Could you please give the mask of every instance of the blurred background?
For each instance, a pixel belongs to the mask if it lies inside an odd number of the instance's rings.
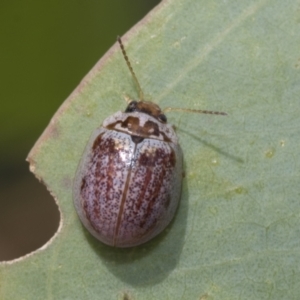
[[[0,9],[0,34],[1,38],[0,55],[1,77],[0,104],[0,261],[15,259],[40,247],[54,235],[59,223],[59,213],[56,205],[44,186],[29,172],[29,165],[25,160],[28,153],[49,122],[51,118],[61,104],[76,87],[80,81],[116,40],[116,35],[122,35],[159,3],[159,0],[121,0],[100,1],[92,0],[30,0],[26,1],[18,0],[13,1],[1,0]]]

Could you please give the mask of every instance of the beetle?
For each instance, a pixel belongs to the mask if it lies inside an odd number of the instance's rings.
[[[105,244],[117,247],[133,247],[147,242],[164,230],[174,217],[181,195],[183,167],[183,156],[176,133],[171,125],[167,124],[167,118],[159,106],[152,102],[145,101],[142,90],[127,55],[120,37],[117,37],[124,58],[139,91],[139,101],[131,100],[124,112],[119,111],[104,120],[102,126],[94,131],[87,144],[76,172],[73,185],[73,197],[75,208],[82,223],[92,235]],[[226,113],[200,110],[172,108],[168,110],[180,110],[212,114],[224,115]]]

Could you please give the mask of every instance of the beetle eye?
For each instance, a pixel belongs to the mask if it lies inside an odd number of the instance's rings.
[[[167,119],[165,115],[164,114],[160,114],[158,117],[158,120],[164,123],[168,122],[167,121]]]
[[[126,113],[127,111],[127,113],[136,111],[137,103],[137,101],[131,101],[127,107],[125,111]]]

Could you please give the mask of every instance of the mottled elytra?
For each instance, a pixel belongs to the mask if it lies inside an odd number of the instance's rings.
[[[158,105],[148,101],[144,101],[144,95],[124,49],[121,39],[118,36],[118,41],[127,64],[139,91],[139,101],[131,101],[124,112],[117,112],[103,121],[102,126],[93,132],[83,154],[76,173],[73,186],[73,197],[76,210],[82,222],[91,234],[105,244],[117,247],[130,247],[139,245],[148,241],[164,230],[174,216],[180,199],[183,169],[182,164],[182,152],[176,135],[171,125],[167,124],[167,118]],[[225,113],[208,111],[176,108],[167,108],[166,111],[177,110],[210,114],[226,115]]]

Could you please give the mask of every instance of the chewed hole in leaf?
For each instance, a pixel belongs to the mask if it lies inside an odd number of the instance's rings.
[[[0,261],[9,261],[20,258],[25,255],[29,254],[42,247],[55,235],[59,227],[60,215],[58,208],[54,200],[46,189],[44,185],[38,182],[30,173],[19,178],[16,184],[7,184],[5,188],[0,191],[1,199],[0,217],[1,223],[0,246]]]

